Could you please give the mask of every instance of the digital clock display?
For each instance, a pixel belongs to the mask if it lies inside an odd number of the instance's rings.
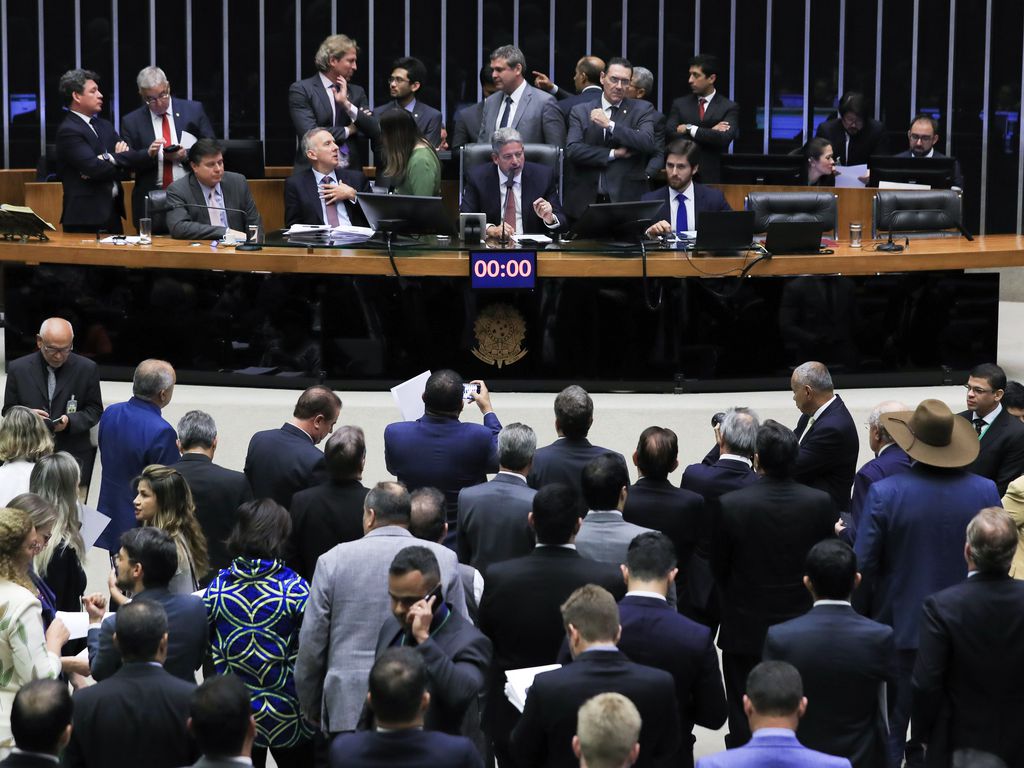
[[[496,251],[470,251],[470,270],[471,284],[474,289],[535,289],[536,265],[536,251]]]

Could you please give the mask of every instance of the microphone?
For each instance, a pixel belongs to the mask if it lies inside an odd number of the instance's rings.
[[[963,237],[969,241],[973,241],[974,239],[973,235],[964,227],[961,221],[957,221],[952,218],[946,210],[940,211],[943,222],[948,226],[956,228]]]
[[[247,222],[247,212],[241,209],[235,208],[205,205],[206,204],[180,203],[168,207],[168,210],[183,208],[196,208],[204,210],[220,210],[228,213],[233,212],[240,213]],[[236,250],[241,251],[255,251],[262,250],[262,246],[257,243],[254,238],[249,237],[248,224],[246,226],[246,242],[236,246]]]
[[[894,243],[893,238],[894,227],[898,226],[900,218],[908,211],[894,211],[890,217],[888,235],[888,239],[886,243],[875,247],[876,251],[891,252],[903,252],[904,246]]]

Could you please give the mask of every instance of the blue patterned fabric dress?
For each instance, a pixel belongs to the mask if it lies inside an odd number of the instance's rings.
[[[204,599],[210,625],[212,658],[217,674],[235,673],[251,691],[253,712],[257,727],[256,746],[287,748],[311,738],[314,729],[301,717],[295,689],[294,672],[300,626],[309,591],[308,583],[280,560],[250,559],[238,557],[217,575],[207,588]]]

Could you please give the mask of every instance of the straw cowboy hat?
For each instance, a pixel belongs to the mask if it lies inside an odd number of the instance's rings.
[[[931,466],[950,468],[963,467],[973,462],[978,456],[980,447],[977,433],[969,421],[951,411],[946,403],[935,399],[926,399],[920,403],[914,411],[891,412],[882,416],[882,423],[893,439],[912,459]]]

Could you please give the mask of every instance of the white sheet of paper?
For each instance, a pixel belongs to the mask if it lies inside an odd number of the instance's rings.
[[[504,690],[506,697],[519,711],[523,713],[528,692],[536,675],[561,668],[560,663],[506,671],[506,684]]]
[[[879,182],[879,189],[903,190],[922,191],[931,189],[931,185],[912,183],[907,183],[884,181]]]
[[[71,640],[84,638],[87,637],[89,626],[89,616],[87,612],[78,612],[56,611],[56,618],[60,618],[69,631]]]
[[[838,166],[839,175],[835,177],[835,186],[845,188],[863,188],[866,186],[858,178],[867,174],[867,164],[859,164],[861,165],[843,166]]]
[[[337,233],[358,235],[368,237],[372,237],[376,232],[371,228],[352,225],[342,225],[331,230],[333,233]]]
[[[84,505],[80,505],[81,529],[81,533],[84,540],[86,552],[92,548],[101,534],[110,522],[111,518],[91,507]]]
[[[282,233],[286,235],[308,233],[322,231],[326,231],[330,228],[329,225],[323,224],[312,225],[302,224],[294,224]]]
[[[196,136],[187,131],[182,131],[181,135],[180,146],[186,150],[190,148],[198,141]]]
[[[428,370],[392,388],[391,392],[404,420],[412,421],[424,416],[425,408],[422,398],[426,382],[432,373]]]

